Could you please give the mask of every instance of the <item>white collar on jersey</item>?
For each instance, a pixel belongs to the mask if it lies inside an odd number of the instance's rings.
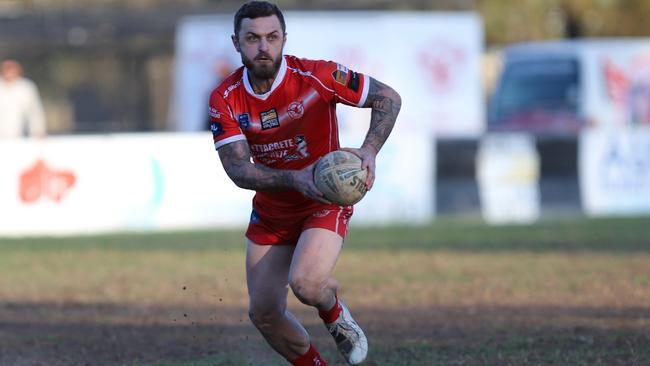
[[[246,91],[251,95],[259,99],[266,100],[269,96],[278,86],[283,80],[287,70],[287,63],[284,55],[283,54],[281,64],[277,75],[269,91],[263,94],[256,94],[253,89],[250,83],[248,75],[248,71],[246,67],[244,67],[243,77],[243,81]]]

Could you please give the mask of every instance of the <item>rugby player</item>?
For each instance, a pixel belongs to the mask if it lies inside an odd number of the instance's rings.
[[[401,106],[400,96],[393,89],[371,77],[354,71],[336,62],[304,59],[282,53],[287,37],[284,15],[276,5],[263,1],[249,1],[235,13],[232,41],[244,64],[229,76],[210,94],[209,111],[213,139],[224,169],[237,186],[255,191],[249,225],[246,232],[246,266],[250,319],[272,348],[295,366],[327,366],[326,362],[313,345],[306,330],[287,309],[288,288],[304,304],[315,307],[346,361],[352,365],[360,364],[366,358],[368,346],[366,337],[341,298],[337,296],[337,282],[332,276],[347,230],[353,207],[338,206],[327,201],[314,184],[313,168],[318,159],[329,152],[340,149],[336,113],[336,103],[372,109],[369,131],[360,148],[346,148],[362,158],[362,167],[368,170],[366,185],[370,190],[375,178],[375,157],[390,134]]]

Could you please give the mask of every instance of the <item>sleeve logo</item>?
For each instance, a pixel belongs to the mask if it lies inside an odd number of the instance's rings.
[[[211,122],[210,127],[214,139],[215,137],[215,139],[219,136],[225,133],[225,132],[221,123],[217,122]]]
[[[340,64],[337,64],[337,69],[332,72],[332,76],[334,80],[338,83],[344,86],[347,80],[349,70],[344,66]]]
[[[241,129],[247,129],[250,125],[250,115],[247,113],[243,113],[238,115],[238,122]]]
[[[211,118],[219,119],[221,118],[221,114],[220,113],[216,108],[210,107],[208,113]]]
[[[360,77],[358,73],[352,71],[348,82],[347,85],[348,88],[355,92],[359,92],[360,81]]]

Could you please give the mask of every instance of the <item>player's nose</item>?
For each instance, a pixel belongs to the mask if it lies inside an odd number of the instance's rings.
[[[258,44],[258,50],[261,51],[268,51],[269,48],[269,44],[267,40],[262,37]]]

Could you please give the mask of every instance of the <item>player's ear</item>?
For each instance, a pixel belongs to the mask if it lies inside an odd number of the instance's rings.
[[[282,46],[284,47],[286,43],[287,39],[287,34],[285,31],[283,39],[283,44]]]
[[[235,48],[237,52],[241,52],[241,51],[238,39],[236,35],[234,33],[232,36],[231,34],[231,39]]]

